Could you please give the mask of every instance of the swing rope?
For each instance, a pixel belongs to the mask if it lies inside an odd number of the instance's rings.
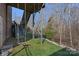
[[[20,40],[19,35],[19,24],[15,25],[17,26],[17,31],[18,29],[17,33],[18,31],[17,36],[17,42],[19,45],[20,41],[19,38]],[[17,8],[19,8],[19,3],[17,3]],[[18,19],[18,18],[17,17],[17,19]]]
[[[26,41],[26,3],[24,4],[25,16],[24,15],[25,22],[25,43]]]
[[[43,28],[44,24],[43,26],[44,15],[43,10],[44,12],[43,8],[44,4],[43,3],[40,14],[41,21],[40,19],[41,23],[40,26],[41,34],[40,32],[41,38],[41,45],[43,42]]]
[[[34,38],[35,33],[34,30],[34,26],[35,22],[34,24],[35,12],[35,5],[34,3],[34,8],[33,19],[32,28],[33,26],[33,40]]]
[[[40,33],[39,28],[39,24],[41,23],[38,23],[37,31],[38,35],[38,38]],[[38,10],[39,8],[39,3],[38,5]],[[39,13],[40,15],[40,12]]]

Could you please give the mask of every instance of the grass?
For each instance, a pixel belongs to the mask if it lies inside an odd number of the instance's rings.
[[[26,42],[24,42],[30,46],[28,47],[24,47],[22,44],[14,48],[13,49],[12,53],[9,55],[16,56],[78,56],[79,54],[78,52],[74,52],[65,48],[62,48],[54,44],[50,43],[49,42],[45,40],[43,44],[42,45],[40,39],[32,39],[30,40]]]
[[[41,44],[41,41],[39,39],[32,39],[26,42],[27,44],[29,44],[30,46],[29,48],[23,48],[24,46],[23,45],[20,45],[14,48],[12,52],[10,55],[14,55],[14,56],[26,56],[26,55],[30,55],[30,56],[46,56],[49,55],[59,50],[62,49],[61,47],[55,45],[50,43],[46,41],[44,41],[44,43],[43,44]],[[22,48],[23,48],[23,49]]]

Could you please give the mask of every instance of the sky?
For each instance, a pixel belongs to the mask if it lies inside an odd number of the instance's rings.
[[[14,21],[15,20],[16,22],[17,23],[20,24],[21,20],[22,20],[23,12],[24,12],[24,10],[19,9],[12,7],[12,21]],[[17,16],[17,19],[16,19]],[[16,19],[16,20],[15,19]]]
[[[35,14],[35,23],[38,23],[39,19],[40,19],[41,11],[42,13],[46,22],[48,22],[49,17],[52,15],[52,13],[55,11],[55,9],[61,9],[62,10],[63,8],[66,7],[68,4],[64,4],[63,2],[62,4],[60,3],[60,4],[52,4],[52,3],[47,3],[45,4],[45,8],[42,9],[42,10],[40,10],[40,13],[38,12]],[[15,16],[21,17],[20,16],[23,16],[23,12],[24,12],[24,10],[19,9],[12,7],[12,17],[13,19],[12,20],[14,20],[15,19]],[[71,5],[70,3],[69,7],[72,7],[72,6],[74,7],[74,6],[79,7],[79,4],[73,4]],[[43,12],[42,11],[43,11]]]

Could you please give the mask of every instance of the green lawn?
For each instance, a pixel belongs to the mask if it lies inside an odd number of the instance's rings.
[[[21,49],[25,46],[21,45],[20,45],[14,48],[14,49],[10,55],[23,56],[28,55],[35,56],[39,55],[37,56],[44,56],[49,55],[63,48],[60,48],[62,47],[57,46],[46,41],[44,41],[44,42],[41,46],[41,41],[38,39],[32,39],[26,42],[26,43],[30,45],[30,47],[28,48]]]
[[[58,46],[48,42],[49,41],[44,41],[44,43],[42,45],[41,42],[39,39],[32,39],[28,41],[25,43],[30,45],[28,49],[28,47],[24,47],[22,44],[14,48],[11,54],[9,55],[16,56],[51,56],[56,55],[54,56],[59,55],[65,55],[63,56],[68,55],[79,55],[79,53],[77,53],[67,50],[64,48],[62,48]]]

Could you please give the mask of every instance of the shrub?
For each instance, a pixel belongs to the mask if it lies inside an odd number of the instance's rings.
[[[44,35],[47,37],[45,38],[52,39],[55,34],[55,30],[52,28],[47,27],[44,33]]]

